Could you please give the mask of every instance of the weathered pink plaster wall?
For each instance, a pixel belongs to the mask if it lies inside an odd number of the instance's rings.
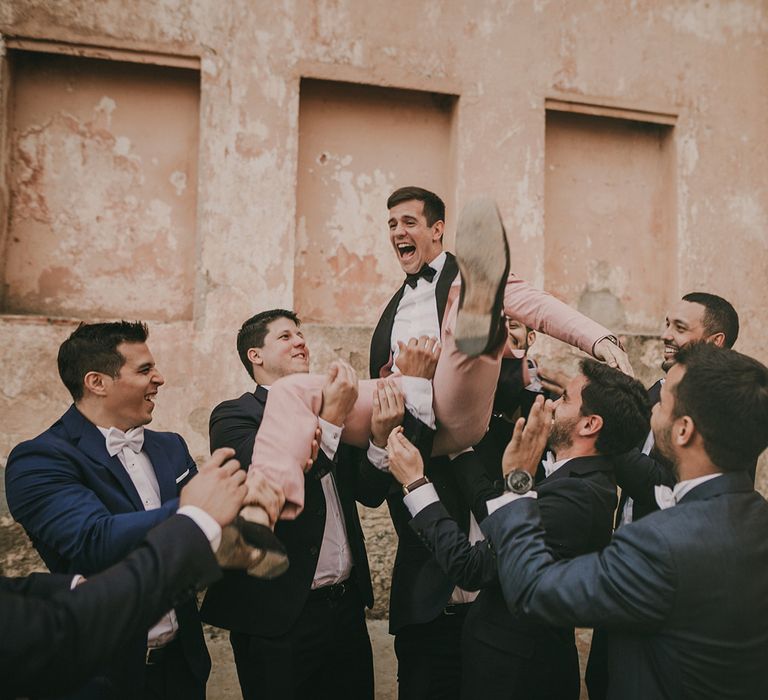
[[[710,2],[649,0],[566,3],[535,0],[516,2],[304,0],[282,2],[139,0],[16,0],[0,4],[0,34],[10,46],[14,37],[102,46],[140,56],[143,52],[197,58],[200,65],[198,176],[187,190],[197,190],[192,286],[184,307],[157,314],[150,342],[168,381],[159,397],[155,426],[181,431],[197,456],[207,452],[207,417],[213,404],[249,386],[234,349],[235,331],[244,318],[262,308],[306,303],[308,318],[325,324],[308,330],[321,358],[338,351],[364,366],[366,330],[345,327],[347,323],[370,323],[370,313],[361,314],[354,294],[331,299],[339,317],[329,319],[300,297],[317,281],[309,269],[332,270],[342,246],[370,263],[367,304],[383,303],[401,279],[389,258],[371,260],[346,228],[337,234],[324,227],[311,241],[300,223],[310,212],[297,212],[297,184],[309,174],[302,164],[299,110],[302,77],[457,95],[451,119],[452,181],[446,181],[455,209],[473,193],[488,192],[498,200],[512,245],[515,269],[538,284],[563,285],[577,299],[590,282],[579,264],[566,278],[548,273],[547,219],[564,213],[546,211],[546,98],[674,115],[670,138],[674,199],[669,204],[675,243],[658,252],[658,265],[673,268],[664,288],[646,308],[633,287],[648,283],[625,275],[611,290],[641,327],[652,326],[658,311],[687,291],[706,288],[733,300],[744,322],[739,348],[768,361],[768,326],[765,322],[768,261],[768,10],[762,0]],[[73,314],[53,284],[46,314],[0,317],[0,455],[5,456],[13,443],[46,427],[67,403],[54,372],[55,348],[75,321],[49,325],[45,315]],[[141,315],[175,294],[153,293],[127,305],[121,284],[81,288],[76,307],[98,308],[103,297],[103,314]],[[404,149],[397,133],[371,132],[365,172],[373,172],[378,147],[382,163]],[[639,338],[636,357],[649,379],[657,370],[657,343]],[[0,205],[7,206],[11,181],[9,147],[0,146]],[[386,238],[385,211],[375,212],[369,188],[365,190],[364,213]],[[119,172],[105,155],[92,197]],[[610,274],[619,255],[634,256],[633,240],[606,257]],[[0,71],[0,107],[11,88],[5,60]],[[545,357],[565,357],[554,343],[540,343]],[[342,289],[352,272],[341,266],[332,283]],[[35,253],[35,265],[49,265],[50,247]],[[7,268],[10,241],[2,237],[2,270]],[[347,331],[358,342],[353,349],[337,342]],[[152,279],[165,285],[165,267],[158,264]],[[165,184],[164,201],[173,202],[176,193]],[[4,109],[2,131],[7,136],[8,111]],[[97,119],[94,113],[78,116],[80,122]],[[320,259],[305,262],[305,249]]]

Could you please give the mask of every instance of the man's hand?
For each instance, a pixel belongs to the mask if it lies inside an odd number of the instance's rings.
[[[595,358],[604,362],[610,366],[617,368],[629,376],[634,377],[634,372],[626,352],[621,348],[606,338],[603,338],[596,343],[593,349],[593,353]]]
[[[338,360],[332,363],[327,374],[327,381],[323,388],[323,404],[319,417],[336,426],[343,426],[345,420],[354,405],[358,395],[358,380],[355,371],[348,363]]]
[[[423,461],[419,452],[416,448],[403,434],[402,427],[396,427],[390,434],[387,444],[387,449],[389,460],[389,470],[399,483],[406,485],[410,484],[424,476],[424,470]]]
[[[397,369],[405,376],[411,376],[424,378],[432,380],[434,376],[441,349],[439,342],[436,337],[422,336],[418,338],[411,338],[406,345],[402,341],[398,341],[399,352],[396,361]]]
[[[568,381],[568,377],[564,372],[552,368],[548,368],[539,364],[537,368],[537,376],[544,390],[549,393],[559,397],[563,394]]]
[[[393,429],[401,424],[404,418],[405,408],[404,396],[394,381],[379,379],[373,395],[373,404],[371,426],[372,443],[381,448],[386,447],[388,438]]]
[[[311,454],[304,466],[303,472],[306,473],[310,471],[319,454],[322,432],[320,428],[318,427],[315,432],[315,436],[311,444]]]
[[[268,515],[270,528],[274,525],[278,518],[285,502],[285,497],[282,488],[270,479],[261,471],[254,469],[250,469],[247,478],[247,494],[244,505],[253,506],[260,506]]]
[[[516,422],[512,437],[504,452],[502,459],[502,468],[505,475],[516,469],[522,469],[535,476],[538,464],[544,451],[551,428],[554,409],[554,403],[549,400],[545,401],[543,396],[537,396],[529,415],[528,420],[521,418]]]
[[[230,448],[218,448],[198,470],[198,474],[194,476],[182,490],[180,496],[180,506],[191,505],[204,509],[222,527],[232,522],[240,510],[248,493],[248,489],[245,484],[247,474],[241,469],[238,460],[231,459],[236,452]]]

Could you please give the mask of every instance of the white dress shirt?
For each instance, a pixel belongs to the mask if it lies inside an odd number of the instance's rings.
[[[699,485],[723,475],[720,473],[714,473],[703,476],[678,482],[673,488],[663,485],[657,485],[654,487],[655,491],[655,498],[658,506],[662,510],[675,506],[686,494]]]
[[[423,335],[440,338],[440,325],[437,313],[436,287],[446,261],[446,253],[442,252],[428,264],[437,272],[431,282],[422,277],[418,279],[415,289],[406,284],[403,293],[395,314],[390,341],[390,345],[394,362],[392,372],[396,372],[396,363],[399,352],[398,341],[405,343],[411,338],[417,338]]]
[[[142,449],[137,453],[126,445],[115,454],[125,469],[138,493],[145,510],[151,510],[161,507],[161,501],[159,487],[153,466],[146,452]],[[174,609],[170,610],[151,628],[148,634],[148,647],[155,647],[164,646],[174,639],[178,631],[178,623]],[[107,440],[111,434],[121,436],[130,437],[138,431],[143,432],[143,428],[137,428],[130,430],[125,433],[113,427],[107,429],[97,426],[99,430]]]

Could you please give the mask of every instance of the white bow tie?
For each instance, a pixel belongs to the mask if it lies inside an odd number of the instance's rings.
[[[655,485],[654,487],[655,499],[657,504],[661,510],[671,508],[677,504],[677,495],[676,490],[665,485]]]
[[[555,469],[556,462],[553,454],[551,451],[547,451],[545,456],[542,462],[545,472],[545,476],[548,477]]]
[[[137,454],[142,450],[144,439],[144,428],[140,426],[129,430],[125,433],[117,428],[111,427],[108,431],[106,438],[106,444],[107,450],[110,456],[115,456],[124,448],[128,448]]]

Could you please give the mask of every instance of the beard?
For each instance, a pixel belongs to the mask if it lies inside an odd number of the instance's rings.
[[[572,434],[574,428],[580,418],[564,419],[559,419],[555,418],[548,439],[548,447],[557,455],[558,452],[571,447],[573,443]]]
[[[675,453],[672,447],[672,425],[670,425],[654,430],[654,448],[672,467],[674,474],[675,480],[679,481],[679,471]]]

